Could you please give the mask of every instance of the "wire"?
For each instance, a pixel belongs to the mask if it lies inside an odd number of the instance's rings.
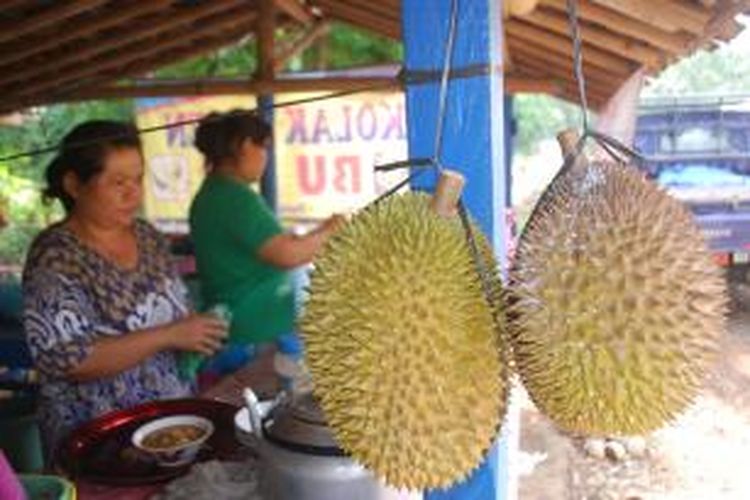
[[[567,0],[567,9],[569,25],[573,46],[573,66],[574,76],[577,84],[582,115],[582,123],[584,132],[588,131],[589,127],[588,115],[589,115],[586,87],[586,82],[583,70],[583,51],[578,14],[578,4],[577,0]]]
[[[442,169],[441,157],[444,126],[447,107],[447,90],[450,72],[452,64],[454,44],[457,27],[458,0],[452,0],[448,36],[446,41],[443,67],[439,93],[438,113],[433,154],[433,159],[439,170]]]

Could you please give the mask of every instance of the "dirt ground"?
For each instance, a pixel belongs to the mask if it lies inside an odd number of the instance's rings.
[[[606,458],[591,458],[584,453],[580,443],[558,432],[548,420],[537,412],[532,403],[523,395],[521,430],[522,470],[519,495],[520,500],[750,500],[750,310],[745,307],[733,311],[722,347],[722,356],[703,393],[686,413],[672,425],[646,437],[646,448],[644,457],[616,461]]]

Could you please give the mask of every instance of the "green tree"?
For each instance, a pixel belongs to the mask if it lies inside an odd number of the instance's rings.
[[[52,158],[51,152],[25,156],[10,160],[0,161],[0,204],[8,219],[9,225],[0,232],[0,265],[20,264],[32,239],[41,228],[61,213],[59,207],[43,205],[40,194],[45,167]],[[0,157],[4,158],[18,153],[34,151],[56,145],[75,124],[92,119],[132,120],[133,110],[131,101],[94,102],[46,107],[31,112],[21,126],[10,126],[0,127]]]

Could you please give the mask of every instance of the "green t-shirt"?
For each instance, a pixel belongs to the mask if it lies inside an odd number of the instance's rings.
[[[244,343],[269,341],[282,334],[290,333],[294,326],[294,297],[290,275],[285,271],[262,261],[258,255],[259,248],[272,237],[282,233],[282,228],[265,201],[247,185],[218,174],[211,174],[206,177],[191,206],[189,219],[204,304],[209,307],[221,303],[226,304],[232,312],[231,341]]]

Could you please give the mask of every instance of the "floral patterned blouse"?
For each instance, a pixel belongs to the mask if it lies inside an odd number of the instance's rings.
[[[28,344],[36,366],[42,375],[39,408],[44,446],[47,458],[64,436],[79,425],[107,412],[130,407],[148,401],[188,396],[193,388],[178,377],[174,352],[162,352],[115,376],[84,382],[66,380],[65,374],[88,356],[96,339],[126,335],[130,332],[163,325],[184,317],[188,311],[187,291],[172,267],[166,244],[154,228],[140,220],[135,225],[139,253],[137,267],[131,270],[121,268],[85,245],[69,230],[58,224],[47,229],[38,236],[29,252],[23,278],[24,306],[24,324]]]

